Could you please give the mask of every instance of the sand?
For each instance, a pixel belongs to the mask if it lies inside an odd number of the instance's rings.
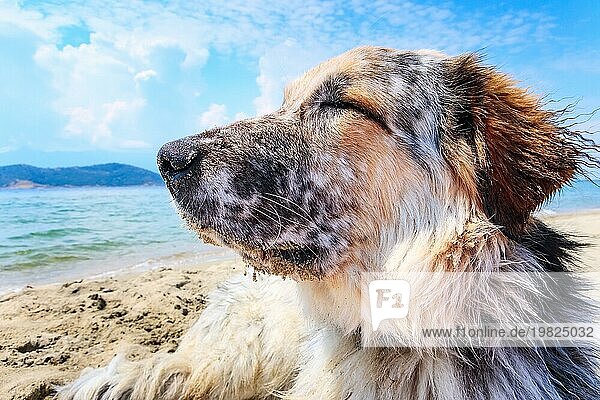
[[[581,262],[586,265],[590,271],[600,272],[600,210],[592,210],[576,213],[560,214],[549,216],[543,216],[542,219],[550,225],[564,232],[574,235],[580,241],[589,244],[589,247],[584,250],[581,255]]]
[[[236,273],[242,273],[244,268],[240,262],[231,261],[185,269],[164,269],[94,280],[85,280],[25,289],[21,292],[0,297],[0,399],[48,399],[52,397],[52,386],[63,384],[77,377],[83,368],[103,366],[120,350],[127,351],[132,359],[144,358],[157,351],[173,351],[177,346],[180,337],[196,320],[204,307],[206,296],[219,282]],[[600,244],[600,210],[585,213],[542,216],[550,224],[570,232],[586,235],[585,240],[596,245]],[[599,270],[600,246],[585,250],[582,258],[592,270]]]
[[[21,292],[0,297],[0,399],[52,399],[53,386],[63,384],[77,377],[85,366],[103,366],[120,350],[126,351],[132,359],[142,358],[158,351],[174,351],[182,334],[196,321],[204,306],[206,294],[216,287],[217,283],[243,271],[242,263],[230,261],[202,266],[196,269],[162,269],[96,280],[82,280],[25,289]]]

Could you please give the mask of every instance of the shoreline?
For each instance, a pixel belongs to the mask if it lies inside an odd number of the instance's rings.
[[[242,263],[241,258],[229,250],[217,246],[208,250],[203,250],[196,253],[189,250],[175,252],[171,254],[159,254],[142,259],[134,255],[124,260],[122,258],[114,260],[109,268],[104,268],[98,272],[94,272],[94,266],[101,263],[93,261],[82,271],[76,264],[71,268],[59,271],[43,271],[50,274],[44,279],[18,283],[8,286],[0,286],[0,300],[6,295],[20,292],[26,289],[59,284],[69,281],[80,280],[94,280],[131,275],[164,268],[179,270],[193,268],[199,265],[210,267],[217,264],[232,262]],[[25,275],[36,271],[26,270],[17,270],[9,272],[0,272],[0,276],[5,275],[23,275],[25,280]]]
[[[79,188],[83,189],[106,188],[128,188],[151,187],[164,187],[164,184],[156,183],[141,184],[121,185],[55,185],[41,184],[31,181],[22,180],[13,184],[4,186],[0,186],[0,190],[20,190],[27,191],[25,190],[48,189],[75,189]]]
[[[57,284],[67,281],[82,279],[91,280],[149,271],[164,267],[180,269],[192,267],[196,265],[211,265],[215,263],[231,261],[241,262],[240,257],[228,249],[216,246],[200,249],[196,252],[189,248],[189,243],[185,243],[188,247],[181,248],[172,253],[158,252],[150,256],[142,257],[134,250],[129,256],[99,261],[93,260],[73,264],[70,268],[62,270],[38,270],[32,269],[14,270],[9,272],[0,270],[0,276],[23,276],[22,280],[9,286],[0,286],[0,298],[7,294],[16,293],[28,288],[52,284]],[[579,235],[593,228],[577,222],[581,218],[589,218],[600,223],[600,208],[559,211],[540,210],[533,215],[568,233]],[[45,279],[36,279],[32,281],[26,281],[26,275],[33,273],[46,275]],[[111,267],[102,267],[106,262],[110,263]],[[600,246],[600,237],[591,236],[598,241]]]
[[[542,209],[534,213],[534,216],[542,218],[558,216],[568,217],[569,216],[577,216],[591,214],[600,214],[600,207],[594,208],[568,209],[564,210],[560,210],[560,209],[556,211],[551,209]]]
[[[235,262],[242,263],[241,258],[228,249],[211,245],[208,249],[201,249],[197,253],[188,248],[168,254],[157,252],[157,254],[142,258],[134,254],[124,259],[120,258],[108,262],[112,265],[107,269],[98,267],[102,262],[92,261],[85,263],[75,264],[70,268],[58,271],[34,271],[38,273],[48,274],[44,279],[24,282],[27,274],[35,272],[31,270],[16,270],[9,272],[0,271],[0,275],[24,275],[22,282],[9,286],[0,286],[0,299],[6,295],[20,292],[26,289],[78,280],[94,280],[145,272],[162,268],[185,269],[199,265],[208,266],[223,262]],[[596,221],[600,227],[600,208],[587,209],[560,211],[556,212],[541,210],[533,214],[538,218],[553,225],[566,233],[582,236],[584,240],[589,236],[600,246],[600,235],[589,235],[582,234],[593,229],[593,227],[588,227],[589,222],[583,222],[583,218]],[[82,269],[80,264],[87,265]],[[91,272],[100,269],[102,272]],[[588,256],[585,260],[590,261]]]

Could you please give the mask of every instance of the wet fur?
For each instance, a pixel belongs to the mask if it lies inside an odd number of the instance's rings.
[[[361,348],[360,275],[368,271],[399,273],[411,271],[567,271],[575,269],[577,242],[537,220],[531,214],[586,165],[596,163],[589,155],[596,147],[560,123],[560,112],[546,111],[538,99],[492,68],[482,64],[475,55],[452,57],[429,51],[407,52],[363,46],[317,66],[287,88],[281,109],[266,116],[243,121],[166,144],[159,154],[159,167],[184,219],[205,240],[235,249],[259,274],[254,282],[250,274],[225,283],[210,296],[209,305],[174,354],[163,354],[135,364],[119,357],[105,368],[91,370],[61,392],[62,399],[241,399],[279,397],[286,399],[480,399],[559,400],[600,398],[597,350],[592,348]],[[432,311],[420,315],[439,326],[455,317],[446,293],[442,288],[428,295]],[[597,311],[578,302],[581,293],[573,293],[573,304],[565,304],[564,314],[587,317]],[[418,342],[401,323],[392,333]],[[427,285],[441,288],[453,282],[429,281]],[[476,286],[463,299],[478,295]]]

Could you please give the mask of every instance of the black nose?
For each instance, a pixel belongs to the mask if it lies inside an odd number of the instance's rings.
[[[187,174],[191,168],[199,158],[199,151],[197,147],[193,145],[190,141],[184,138],[167,143],[160,148],[157,157],[157,165],[162,176],[165,181],[173,181]]]

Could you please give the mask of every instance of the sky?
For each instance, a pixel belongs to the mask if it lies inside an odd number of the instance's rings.
[[[155,170],[155,153],[164,142],[244,118],[269,112],[280,106],[284,84],[319,62],[351,48],[365,44],[407,49],[436,49],[452,55],[475,51],[485,52],[487,62],[516,77],[524,86],[552,99],[577,103],[576,113],[587,113],[600,106],[600,1],[424,1],[294,0],[280,1],[239,0],[167,1],[0,1],[0,164],[26,163],[44,167],[86,165],[109,162],[123,162]],[[591,131],[600,131],[600,118],[595,117],[580,126]]]

